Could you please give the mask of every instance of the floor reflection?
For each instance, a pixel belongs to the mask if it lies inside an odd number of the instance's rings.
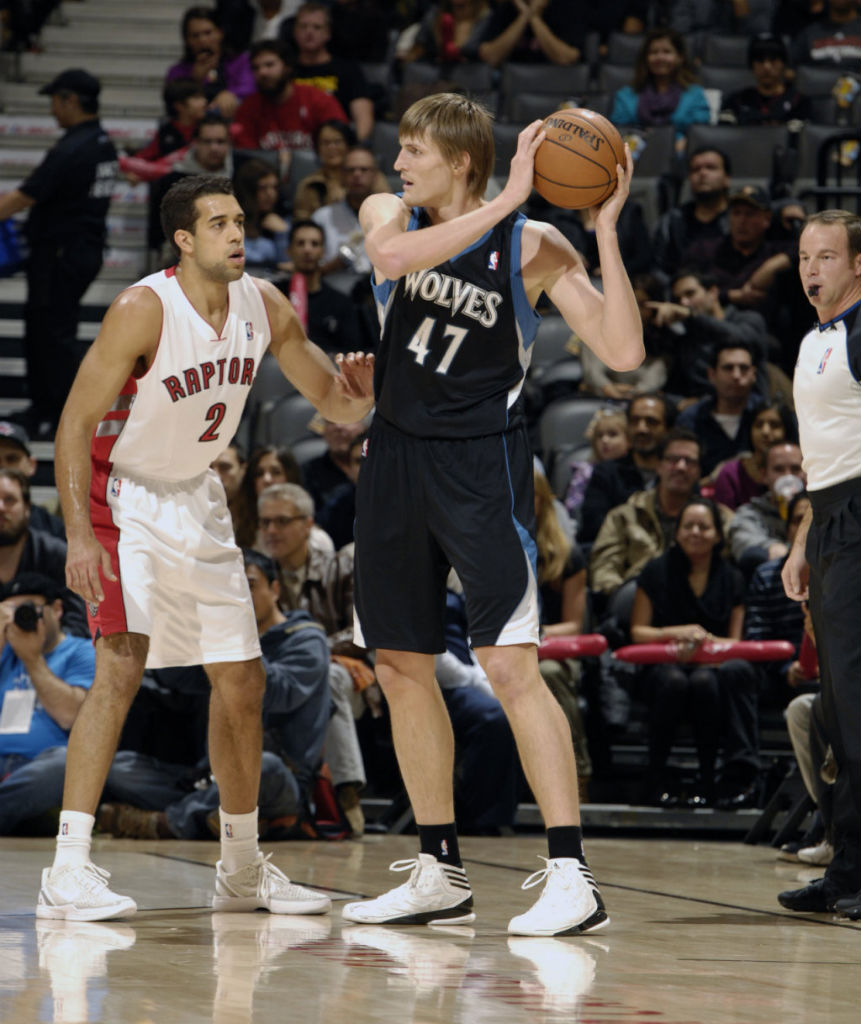
[[[128,950],[136,944],[136,933],[133,927],[126,925],[37,919],[35,923],[39,969],[48,975],[51,992],[54,1024],[81,1024],[102,1019],[101,1002],[107,991],[96,983],[106,978],[108,970],[108,954],[114,951]]]

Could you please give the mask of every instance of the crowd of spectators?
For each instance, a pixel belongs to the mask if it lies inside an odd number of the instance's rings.
[[[223,0],[185,10],[179,26],[184,52],[164,74],[164,117],[146,147],[119,157],[118,169],[131,183],[149,182],[152,208],[180,175],[217,172],[232,177],[246,217],[246,256],[250,272],[269,277],[293,300],[310,337],[330,353],[373,348],[375,340],[358,208],[372,192],[397,189],[397,173],[380,146],[376,124],[393,120],[401,90],[458,88],[457,70],[471,64],[487,66],[497,103],[507,63],[573,67],[592,61],[595,83],[620,36],[631,39],[630,80],[607,95],[578,92],[574,102],[600,109],[628,135],[636,155],[652,130],[672,124],[675,145],[663,173],[665,206],[654,216],[632,198],[619,220],[620,247],[640,304],[648,358],[637,372],[611,374],[581,348],[582,381],[565,397],[592,396],[606,401],[580,439],[591,446],[575,455],[555,494],[548,479],[557,451],[536,449],[536,513],[542,627],[547,637],[601,630],[613,643],[670,640],[696,648],[706,637],[790,640],[801,651],[803,612],[783,597],[779,572],[806,503],[788,376],[810,315],[795,272],[798,231],[807,208],[775,173],[769,150],[756,181],[734,182],[732,156],[718,145],[688,146],[692,124],[785,125],[795,134],[817,115],[812,100],[797,89],[792,71],[805,65],[834,68],[836,113],[854,102],[847,74],[861,70],[861,22],[857,0],[828,0],[818,17],[805,5],[769,0],[741,3],[619,1],[585,13],[564,0],[405,0],[394,5],[365,0]],[[360,794],[365,786],[391,793],[393,760],[384,756],[386,711],[369,652],[352,644],[352,527],[354,494],[367,424],[320,425],[327,451],[311,460],[297,460],[286,441],[245,450],[235,441],[212,462],[225,487],[255,604],[267,668],[262,814],[273,836],[310,835],[321,779],[332,784],[345,832],[363,832]],[[800,688],[816,687],[795,659],[760,667],[733,660],[716,669],[669,663],[623,677],[623,685],[643,714],[649,763],[639,796],[659,804],[740,806],[762,799],[758,736],[763,708],[781,711]],[[3,666],[24,663],[52,729],[44,770],[62,774],[63,738],[86,679],[68,677],[61,714],[44,697],[33,665],[87,630],[79,600],[64,588],[62,523],[30,502],[29,480],[35,469],[25,425],[50,437],[52,423],[0,423],[0,611],[5,617]],[[490,831],[510,826],[526,782],[519,778],[510,730],[471,652],[459,584],[449,580],[447,649],[436,667],[458,741],[459,812],[467,828]],[[179,763],[139,741],[146,730],[134,716],[111,774],[99,825],[119,835],[205,837],[216,800],[203,741],[188,744]],[[543,661],[543,676],[567,713],[585,796],[593,770],[590,748],[604,697],[585,685],[580,661]],[[700,82],[707,35],[714,29],[748,39],[738,86],[717,96]],[[592,212],[555,210],[535,196],[526,212],[555,224],[576,246],[596,287],[601,282]],[[169,711],[175,696],[203,701],[202,675],[189,672],[148,678],[144,702]],[[692,725],[699,770],[685,789],[666,772],[681,721]],[[41,652],[31,652],[11,618],[22,593],[42,609]],[[0,745],[0,764],[12,779],[43,752]],[[98,87],[70,81],[59,96],[83,96],[88,117],[98,112]],[[51,199],[25,180],[7,214]],[[527,413],[536,427],[553,394],[531,387]],[[148,243],[162,266],[160,226],[152,215]],[[2,811],[8,781],[0,783],[0,831],[18,824]],[[620,685],[604,661],[596,689]],[[426,82],[411,76],[411,64],[434,69]]]

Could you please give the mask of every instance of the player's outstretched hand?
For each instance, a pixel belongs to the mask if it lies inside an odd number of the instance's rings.
[[[543,121],[539,119],[534,121],[519,133],[517,149],[511,161],[509,177],[502,194],[511,200],[515,207],[520,205],[528,199],[532,191],[534,178],[534,164],[536,151],[546,136],[543,126]]]
[[[337,380],[337,384],[343,394],[351,398],[360,399],[373,397],[374,356],[370,353],[358,352],[353,352],[345,354],[337,354],[335,360],[341,373]]]
[[[69,540],[65,572],[67,586],[82,597],[87,603],[100,603],[104,598],[103,587],[99,572],[100,568],[105,579],[115,581],[116,577],[112,571],[109,553],[94,536],[85,541],[75,542]]]
[[[618,163],[616,167],[617,177],[617,185],[612,195],[596,208],[594,219],[596,226],[614,226],[628,197],[634,166],[631,149],[625,144],[626,166],[624,170]]]

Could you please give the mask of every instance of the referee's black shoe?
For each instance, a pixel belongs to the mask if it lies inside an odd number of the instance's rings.
[[[777,898],[780,905],[787,909],[798,912],[828,913],[834,910],[834,898],[826,890],[825,878],[821,878],[810,883],[802,888],[793,890],[786,890],[779,893]]]
[[[861,920],[861,890],[853,895],[841,898],[835,901],[834,908],[841,914],[854,921]]]

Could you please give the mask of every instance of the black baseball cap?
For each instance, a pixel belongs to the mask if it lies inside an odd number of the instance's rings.
[[[9,421],[0,421],[0,439],[7,439],[15,443],[28,455],[30,454],[30,440],[27,433],[24,428],[17,424]]]
[[[754,185],[748,185],[731,193],[728,198],[728,203],[731,207],[732,204],[743,203],[764,211],[771,212],[772,208],[771,201],[767,191],[760,186]]]
[[[101,90],[100,80],[85,70],[78,68],[72,68],[63,71],[56,75],[54,79],[39,90],[40,95],[51,95],[58,92],[68,92],[83,96],[97,97]]]
[[[33,572],[23,572],[5,585],[0,585],[0,600],[19,595],[39,595],[45,598],[46,602],[51,603],[63,597],[64,587],[57,581],[41,573]]]
[[[780,59],[785,64],[789,62],[788,52],[784,41],[780,36],[765,32],[753,36],[750,41],[748,51],[748,63],[749,67],[755,60],[762,60],[770,57]]]

